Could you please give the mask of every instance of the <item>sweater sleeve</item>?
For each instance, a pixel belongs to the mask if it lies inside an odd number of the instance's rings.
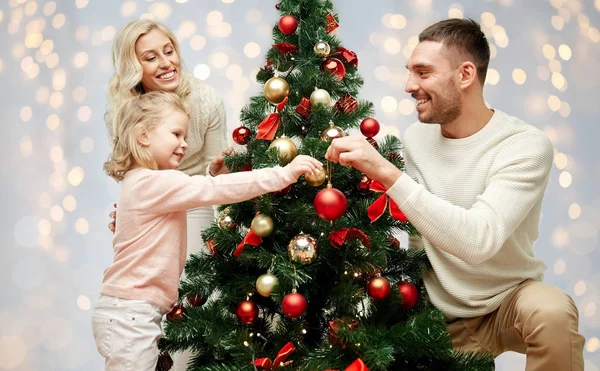
[[[263,194],[276,191],[296,182],[296,178],[292,174],[289,166],[283,167],[278,167],[222,175],[214,177],[197,175],[198,176],[190,176],[180,171],[172,170],[154,171],[140,180],[136,185],[143,204],[139,206],[147,209],[154,214],[162,214],[190,209],[205,206],[242,202]]]
[[[219,155],[228,145],[226,137],[226,114],[223,100],[213,88],[207,87],[205,100],[210,106],[209,116],[207,120],[207,128],[205,133],[201,155],[199,168],[202,174],[206,174],[211,161]]]
[[[547,137],[541,134],[523,136],[507,145],[498,155],[497,162],[488,178],[488,185],[472,206],[468,209],[454,205],[432,194],[406,174],[402,174],[396,182],[387,192],[424,238],[428,239],[433,246],[457,257],[470,264],[479,264],[494,256],[536,203],[543,197],[553,161],[553,147]]]

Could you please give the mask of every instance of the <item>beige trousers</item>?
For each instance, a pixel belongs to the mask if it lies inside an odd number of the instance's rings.
[[[508,295],[497,310],[484,316],[456,320],[447,326],[455,349],[466,351],[491,353],[495,357],[506,351],[513,351],[526,354],[526,371],[584,371],[583,350],[585,338],[578,332],[578,311],[572,299],[560,289],[542,282],[528,280],[522,283]]]

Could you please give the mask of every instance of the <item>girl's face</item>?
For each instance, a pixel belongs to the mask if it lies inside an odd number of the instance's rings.
[[[174,92],[178,88],[180,81],[180,59],[169,37],[161,31],[157,29],[153,29],[149,32],[139,37],[135,44],[135,50],[137,58],[143,69],[143,73],[141,83],[146,92],[153,91],[165,91]]]
[[[158,170],[174,169],[178,168],[184,156],[188,145],[186,141],[188,129],[188,116],[179,110],[174,109],[166,110],[162,123],[158,124],[154,129],[148,133],[148,148],[158,166]]]

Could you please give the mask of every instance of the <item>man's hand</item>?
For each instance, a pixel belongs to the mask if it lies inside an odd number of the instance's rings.
[[[116,229],[116,211],[117,203],[114,203],[113,208],[114,206],[115,210],[109,213],[109,217],[112,219],[110,223],[109,221],[108,227],[110,231],[114,234]]]
[[[380,182],[388,190],[403,173],[391,163],[380,155],[380,153],[364,138],[356,136],[348,137],[334,138],[326,153],[325,158],[330,161],[346,166],[351,166],[365,174],[369,178]]]
[[[209,175],[214,176],[231,173],[230,171],[225,165],[224,160],[224,156],[233,154],[234,152],[232,147],[228,147],[211,162],[209,168]]]

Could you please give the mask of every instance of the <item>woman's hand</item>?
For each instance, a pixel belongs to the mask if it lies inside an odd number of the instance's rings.
[[[323,168],[322,163],[310,156],[304,155],[298,155],[290,162],[289,166],[293,176],[297,179],[302,175],[306,173],[310,173],[313,175],[317,175],[317,170]]]
[[[114,206],[115,210],[109,213],[109,217],[112,219],[111,222],[108,223],[108,227],[110,231],[114,234],[116,229],[116,211],[117,203],[116,203],[112,206]]]
[[[230,171],[225,165],[224,160],[224,156],[231,155],[235,153],[232,147],[228,147],[211,162],[209,168],[209,175],[214,176],[230,173]]]

